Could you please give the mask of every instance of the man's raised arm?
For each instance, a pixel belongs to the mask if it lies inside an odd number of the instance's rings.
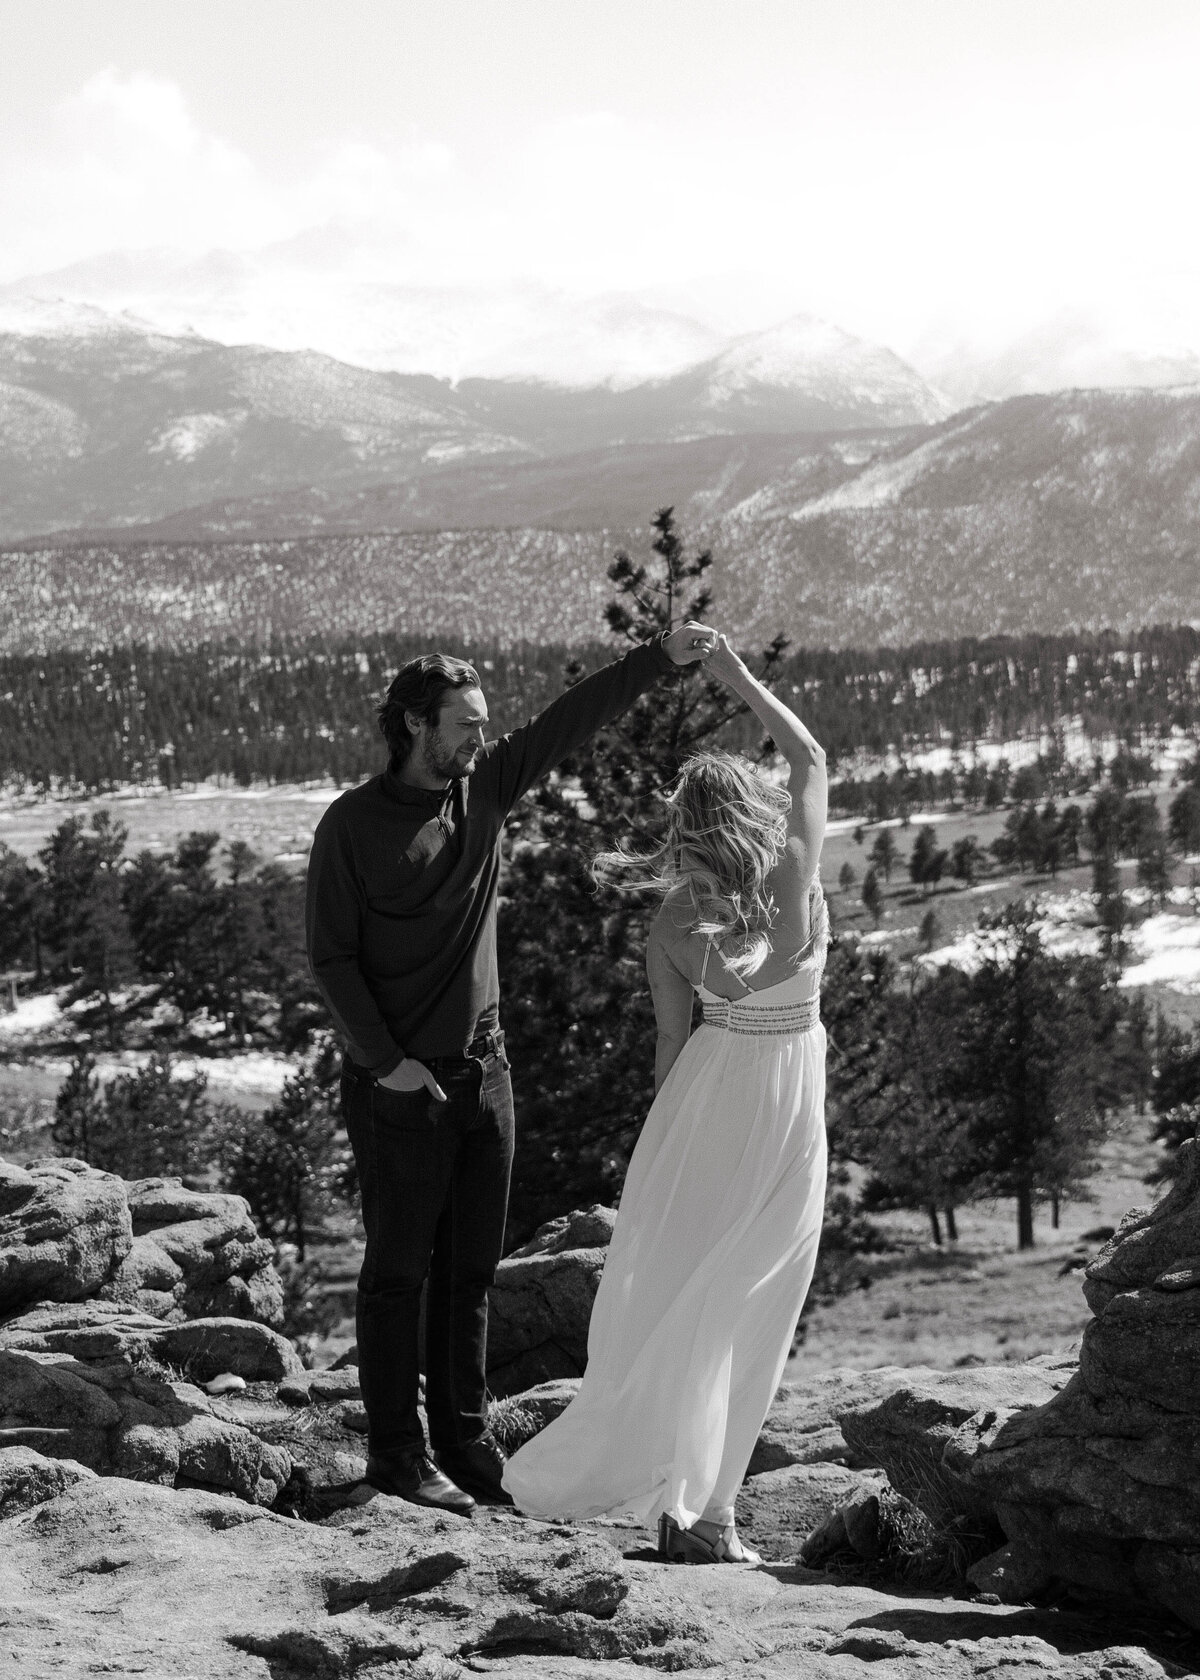
[[[632,649],[627,655],[578,682],[525,725],[500,740],[491,756],[501,807],[509,810],[530,786],[599,729],[622,713],[662,676],[679,667],[704,661],[718,643],[716,631],[690,620],[677,629]]]

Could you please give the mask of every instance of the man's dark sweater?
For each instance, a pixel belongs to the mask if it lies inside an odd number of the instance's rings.
[[[496,909],[501,829],[512,808],[533,783],[601,726],[617,716],[673,665],[659,639],[575,685],[528,724],[485,747],[472,775],[436,792],[404,783],[393,768],[334,800],[316,829],[308,871],[307,930],[310,969],[356,1064],[382,1077],[406,1057],[461,1056],[474,1038],[498,1024],[499,993],[496,957]]]

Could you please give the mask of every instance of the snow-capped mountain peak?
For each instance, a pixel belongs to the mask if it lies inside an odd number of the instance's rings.
[[[720,411],[731,406],[772,406],[785,397],[810,399],[834,410],[860,410],[886,424],[930,423],[947,417],[952,406],[891,349],[859,339],[827,320],[805,314],[793,316],[773,328],[737,338],[705,367],[705,403]]]

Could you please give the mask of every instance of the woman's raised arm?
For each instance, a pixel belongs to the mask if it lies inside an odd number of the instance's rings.
[[[805,886],[815,877],[827,819],[828,787],[825,752],[794,711],[753,675],[722,634],[704,667],[705,673],[725,683],[748,704],[787,762],[792,808],[789,819],[789,838],[802,854],[800,859]]]

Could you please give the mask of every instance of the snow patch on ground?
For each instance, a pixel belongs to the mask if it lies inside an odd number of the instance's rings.
[[[1186,995],[1200,995],[1200,916],[1165,909],[1148,917],[1127,932],[1128,960],[1117,984],[1126,990],[1156,985]],[[1038,923],[1044,947],[1054,955],[1098,955],[1102,952],[1100,930],[1095,924],[1095,905],[1091,894],[1079,891],[1041,903]],[[1009,940],[1003,930],[971,930],[954,941],[915,959],[930,968],[951,964],[971,974],[989,957],[1003,958]],[[1168,896],[1170,904],[1194,908],[1195,897],[1191,888],[1175,887]],[[1147,904],[1146,889],[1133,889],[1125,895],[1132,909]]]
[[[1128,988],[1156,985],[1187,995],[1200,994],[1200,918],[1192,916],[1185,917],[1165,911],[1147,918],[1137,929],[1131,943],[1136,960],[1123,971],[1119,984]]]
[[[15,1047],[25,1041],[38,1038],[55,1027],[62,1018],[62,1010],[55,994],[43,994],[19,1000],[16,1011],[0,1013],[0,1043]]]
[[[218,779],[168,789],[160,784],[122,783],[101,793],[82,793],[74,789],[56,788],[50,797],[52,801],[73,805],[109,805],[127,803],[141,804],[161,800],[186,803],[226,800],[251,802],[294,801],[326,807],[346,789],[342,786],[317,782],[254,784],[249,786],[231,785]],[[11,819],[13,811],[46,804],[45,796],[16,790],[11,786],[0,786],[0,820]]]
[[[876,822],[862,816],[832,820],[827,823],[825,834],[835,834],[851,831],[858,827],[869,827],[873,833],[883,828],[898,828],[904,826],[904,819],[894,818]],[[907,820],[909,827],[932,826],[946,822],[962,813],[952,812],[918,812],[910,814]]]
[[[240,1093],[279,1095],[286,1079],[298,1071],[298,1061],[274,1052],[252,1050],[212,1056],[172,1055],[172,1065],[179,1078],[205,1077],[210,1094],[216,1097],[230,1097]],[[50,992],[21,999],[15,1011],[0,1013],[0,1048],[13,1052],[30,1051],[48,1038],[71,1037],[73,1008],[64,1009],[60,997]],[[151,1051],[97,1052],[95,1069],[103,1083],[117,1074],[135,1072],[149,1063]],[[71,1066],[69,1058],[30,1056],[24,1058],[63,1078]],[[202,1015],[188,1025],[206,1038],[222,1030],[219,1024]]]
[[[847,779],[864,780],[882,773],[893,774],[902,767],[939,774],[950,768],[962,770],[977,764],[990,769],[1004,759],[1014,770],[1035,762],[1039,755],[1047,753],[1053,744],[1052,735],[1046,734],[997,742],[983,741],[973,748],[956,748],[949,744],[931,746],[901,753],[892,748],[883,756],[862,751],[838,760],[837,774],[831,777],[832,787]],[[1088,734],[1079,718],[1063,721],[1061,736],[1065,756],[1071,764],[1090,765],[1098,755],[1106,764],[1116,757],[1122,745],[1116,737],[1095,737]],[[1159,777],[1169,780],[1183,763],[1195,756],[1195,743],[1190,734],[1176,728],[1164,740],[1147,743],[1144,750],[1152,759]]]
[[[919,446],[897,460],[883,461],[848,482],[802,505],[790,515],[794,521],[801,522],[830,513],[873,509],[896,504],[907,488],[921,477],[929,460],[943,452],[948,442],[955,436],[967,432],[976,421],[972,419]]]
[[[268,1052],[250,1051],[214,1058],[173,1056],[171,1066],[177,1079],[190,1079],[199,1075],[205,1079],[209,1096],[217,1099],[232,1098],[240,1094],[275,1097],[280,1094],[286,1080],[299,1070],[296,1063]],[[95,1072],[102,1086],[118,1075],[136,1073],[148,1063],[151,1053],[142,1051],[98,1052],[95,1057]],[[70,1059],[63,1057],[30,1057],[30,1063],[64,1080],[71,1066]]]
[[[202,412],[182,416],[162,432],[149,447],[150,452],[166,454],[181,462],[190,461],[215,441],[241,428],[247,418],[244,412],[226,414]]]

